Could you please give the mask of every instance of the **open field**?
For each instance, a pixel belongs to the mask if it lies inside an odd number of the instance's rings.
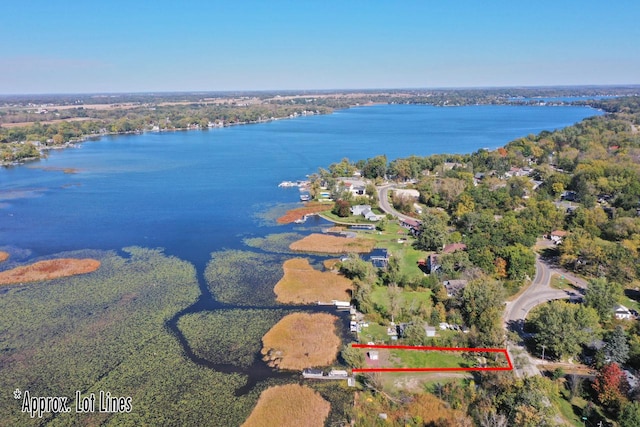
[[[314,202],[310,202],[301,207],[289,210],[282,216],[277,219],[277,224],[286,224],[294,222],[294,221],[302,218],[308,214],[313,214],[325,211],[332,206],[325,203]]]
[[[357,237],[355,238],[348,238],[329,235],[317,234],[312,234],[291,244],[290,249],[301,252],[324,253],[334,254],[347,253],[368,253],[375,247],[375,240]]]
[[[262,340],[263,347],[261,352],[269,365],[276,368],[296,370],[310,367],[325,366],[334,362],[338,353],[341,341],[336,332],[335,324],[337,317],[329,314],[321,313],[312,314],[302,313],[293,313],[283,318],[265,334]]]
[[[307,259],[301,258],[297,258],[285,261],[283,268],[284,270],[284,276],[275,286],[274,291],[277,296],[277,301],[285,303],[307,304],[322,301],[329,301],[334,300],[349,301],[351,298],[350,291],[352,287],[352,281],[343,276],[332,272],[322,272],[314,269],[309,263]]]
[[[62,258],[51,260],[41,261],[30,265],[17,267],[6,271],[0,272],[0,285],[5,285],[54,279],[88,273],[97,270],[101,265],[100,261],[92,259],[80,259]]]
[[[330,410],[330,404],[320,396],[320,394],[310,388],[296,384],[290,384],[268,388],[262,392],[256,406],[242,427],[275,426],[289,426],[293,427],[302,426],[323,426]]]
[[[2,262],[8,259],[9,257],[9,253],[1,251],[0,252],[0,262]]]

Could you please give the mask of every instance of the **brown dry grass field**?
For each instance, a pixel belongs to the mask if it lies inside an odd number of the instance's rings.
[[[285,303],[304,304],[314,303],[320,301],[328,301],[335,300],[348,301],[352,298],[349,291],[352,289],[352,281],[343,276],[332,272],[324,272],[316,270],[310,265],[307,259],[301,258],[286,260],[283,266],[284,272],[284,276],[275,286],[274,291],[277,296],[277,301]]]
[[[55,259],[53,260],[40,261],[30,265],[17,267],[6,271],[0,272],[0,285],[4,285],[29,282],[54,279],[92,272],[96,270],[100,267],[101,262],[93,259]]]
[[[284,317],[265,334],[262,339],[263,343],[262,353],[266,362],[271,366],[283,369],[300,370],[308,367],[325,366],[334,362],[338,353],[341,340],[336,334],[335,322],[339,319],[336,316],[324,313],[294,313]]]
[[[291,223],[303,217],[308,214],[312,214],[322,212],[328,210],[331,206],[324,203],[314,202],[309,202],[302,207],[289,210],[284,215],[277,219],[277,223],[282,224],[286,224]]]
[[[320,396],[320,394],[310,388],[296,384],[290,384],[271,387],[262,392],[255,408],[242,426],[247,427],[269,427],[273,426],[286,427],[298,427],[302,426],[313,427],[323,427],[330,410],[330,404]]]
[[[0,262],[2,262],[8,259],[9,257],[9,253],[1,251],[0,252]]]
[[[311,234],[298,241],[292,243],[289,247],[291,250],[304,252],[338,254],[345,253],[368,253],[373,249],[376,243],[375,240],[357,237],[355,238],[349,238],[330,235],[316,234]]]

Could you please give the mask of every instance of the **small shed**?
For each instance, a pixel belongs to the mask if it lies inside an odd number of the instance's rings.
[[[378,351],[372,351],[374,350],[370,351],[369,350],[368,355],[370,360],[377,360],[379,359],[379,355]]]
[[[433,326],[429,326],[425,325],[424,327],[425,331],[427,337],[435,337],[436,333],[436,328]]]

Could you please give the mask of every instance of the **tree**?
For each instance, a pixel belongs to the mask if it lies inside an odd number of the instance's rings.
[[[599,402],[607,408],[611,413],[617,413],[627,400],[626,395],[629,390],[629,386],[624,373],[617,363],[611,363],[604,366],[598,373],[593,383],[593,387],[597,394]]]
[[[364,367],[365,363],[365,359],[364,352],[359,349],[353,347],[349,345],[345,345],[341,351],[341,355],[344,361],[352,368],[360,368]]]
[[[501,334],[501,319],[503,308],[502,303],[505,297],[504,289],[502,283],[497,281],[476,280],[469,283],[462,292],[462,313],[465,320],[469,326],[475,326],[481,335],[481,340],[488,341],[496,341]],[[499,344],[496,342],[488,342],[488,344]]]
[[[604,278],[598,278],[589,281],[589,285],[585,293],[585,304],[589,307],[593,307],[597,312],[602,322],[612,318],[614,308],[623,293],[621,286],[615,283],[610,283]]]
[[[422,222],[420,226],[419,234],[414,245],[419,249],[437,251],[441,250],[447,239],[447,225],[445,220],[441,216],[428,213],[422,217]]]
[[[633,402],[622,405],[622,409],[618,418],[619,427],[635,427],[640,426],[640,402]]]
[[[373,179],[385,176],[387,168],[387,159],[385,155],[381,155],[367,160],[362,170],[362,175],[366,178]]]
[[[539,307],[532,313],[531,320],[537,331],[535,339],[539,349],[544,345],[547,351],[547,355],[554,356],[558,358],[573,357],[579,353],[582,345],[592,341],[599,331],[598,316],[596,311],[592,308],[568,303],[564,301],[556,300]]]
[[[626,334],[623,328],[619,324],[606,340],[605,351],[610,360],[613,362],[621,364],[625,363],[629,358],[629,346]]]
[[[340,217],[349,217],[351,213],[350,211],[351,205],[349,201],[340,199],[336,201],[333,210],[332,208],[332,213]]]

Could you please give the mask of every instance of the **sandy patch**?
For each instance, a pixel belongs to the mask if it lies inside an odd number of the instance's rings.
[[[1,251],[0,252],[0,262],[6,261],[9,257],[9,253]]]
[[[56,259],[52,260],[41,261],[30,265],[17,267],[6,271],[0,272],[0,285],[12,284],[54,279],[92,272],[96,270],[100,267],[100,261],[92,259]]]
[[[263,346],[261,351],[263,358],[270,366],[284,369],[299,370],[310,367],[326,366],[334,362],[338,353],[341,340],[336,334],[335,322],[339,319],[335,316],[324,313],[309,314],[305,313],[294,313],[284,317],[265,334],[262,340]]]
[[[290,427],[297,427],[301,426],[318,427],[324,426],[325,421],[330,411],[330,404],[320,396],[320,394],[310,388],[296,384],[271,387],[262,392],[255,408],[242,426],[247,427],[269,426]]]

